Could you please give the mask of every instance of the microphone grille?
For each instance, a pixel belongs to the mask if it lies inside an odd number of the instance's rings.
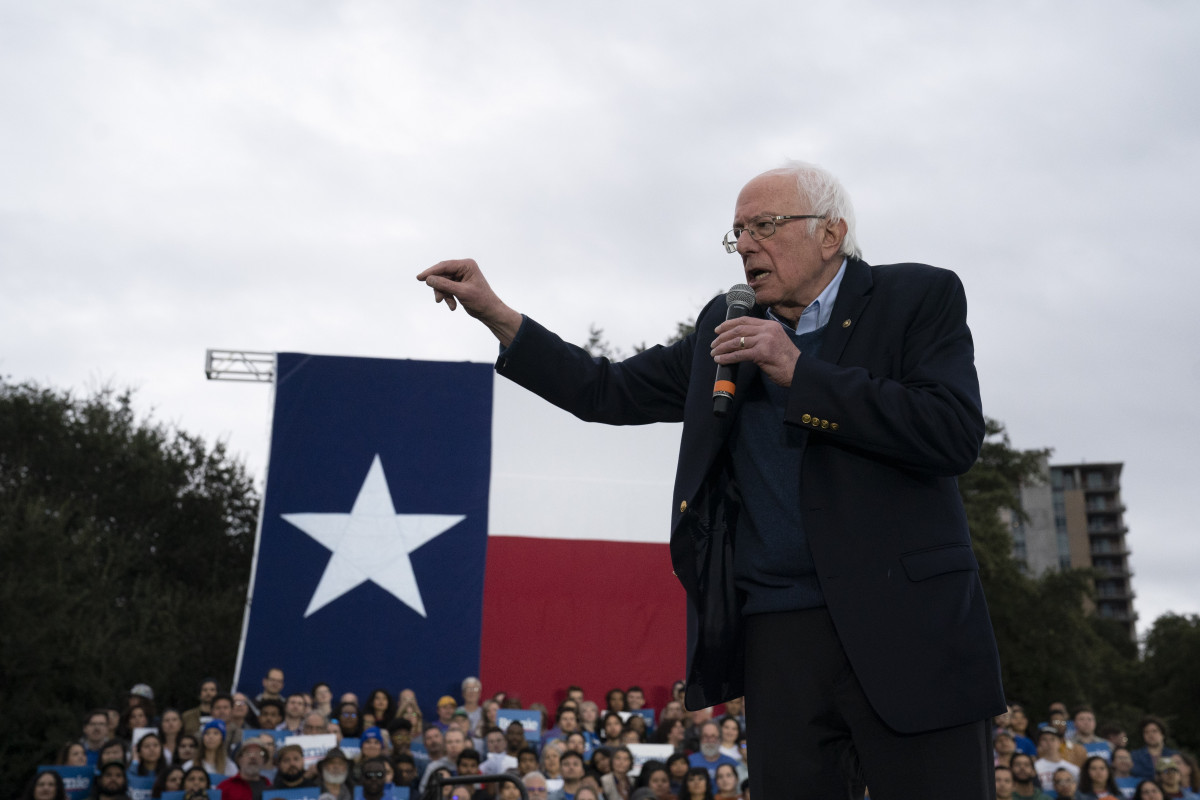
[[[727,307],[739,305],[750,308],[755,304],[755,295],[753,289],[745,284],[738,284],[731,287],[726,294]]]

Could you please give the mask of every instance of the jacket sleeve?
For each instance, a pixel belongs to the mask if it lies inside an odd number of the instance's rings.
[[[935,475],[954,476],[966,472],[977,459],[985,429],[974,362],[972,337],[966,323],[966,298],[961,282],[951,271],[929,269],[899,278],[927,284],[923,292],[911,285],[904,290],[920,291],[919,296],[898,298],[879,288],[867,311],[886,319],[888,330],[876,333],[870,344],[874,352],[841,358],[845,366],[804,355],[797,360],[784,421],[811,430],[814,436],[908,468]],[[898,314],[887,304],[905,301],[915,309],[907,315]]]
[[[695,338],[695,334],[668,346],[655,346],[616,364],[605,358],[594,358],[580,347],[568,343],[526,316],[516,338],[501,354],[496,363],[497,372],[585,421],[621,425],[682,421]]]

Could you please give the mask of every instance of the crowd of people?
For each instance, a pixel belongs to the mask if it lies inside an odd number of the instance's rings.
[[[260,800],[266,788],[309,788],[332,800],[351,800],[357,795],[369,800],[399,798],[406,787],[410,797],[443,800],[517,800],[519,780],[531,800],[749,800],[747,732],[742,700],[691,713],[684,710],[682,681],[673,686],[673,698],[660,709],[648,709],[642,688],[611,689],[600,704],[572,685],[554,711],[536,702],[528,707],[541,713],[536,733],[503,713],[522,704],[502,691],[484,700],[478,678],[463,679],[460,697],[444,696],[435,702],[436,714],[427,720],[413,691],[376,689],[362,700],[351,691],[336,697],[330,685],[321,682],[305,691],[285,692],[284,671],[271,668],[263,679],[261,694],[223,693],[216,679],[202,681],[194,708],[156,708],[152,687],[136,684],[121,708],[97,708],[83,717],[81,738],[63,744],[56,761],[59,766],[91,769],[90,797],[106,800],[145,797],[130,785],[150,785],[149,798],[207,800],[215,788],[222,800]],[[994,722],[996,796],[1001,800],[1160,800],[1195,797],[1200,771],[1193,757],[1167,746],[1168,729],[1162,720],[1148,716],[1135,731],[1141,746],[1131,750],[1127,733],[1116,725],[1099,728],[1093,710],[1053,703],[1044,722],[1033,726],[1025,709],[1017,704]],[[59,770],[45,769],[31,779],[26,800],[66,800],[70,795]],[[315,755],[287,736],[323,736],[335,745]],[[441,779],[480,775],[478,782],[441,784]]]

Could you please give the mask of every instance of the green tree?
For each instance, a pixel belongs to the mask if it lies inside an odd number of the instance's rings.
[[[66,741],[80,737],[81,716],[92,707],[121,703],[132,684],[145,681],[155,688],[158,705],[191,705],[200,679],[214,673],[232,674],[253,546],[258,498],[242,464],[228,457],[222,444],[207,448],[203,441],[171,427],[136,418],[130,394],[104,389],[82,398],[36,385],[0,382],[0,619],[0,759],[0,796],[16,796],[22,783]]]
[[[1200,617],[1193,615],[1182,616],[1168,613],[1156,619],[1145,640],[1145,685],[1149,688],[1146,706],[1165,719],[1170,727],[1171,737],[1180,746],[1194,752],[1200,751],[1200,669]]]

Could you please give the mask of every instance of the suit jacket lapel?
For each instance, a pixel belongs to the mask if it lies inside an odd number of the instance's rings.
[[[832,363],[837,363],[866,306],[870,302],[873,280],[868,263],[852,257],[847,264],[830,319],[817,358]]]

